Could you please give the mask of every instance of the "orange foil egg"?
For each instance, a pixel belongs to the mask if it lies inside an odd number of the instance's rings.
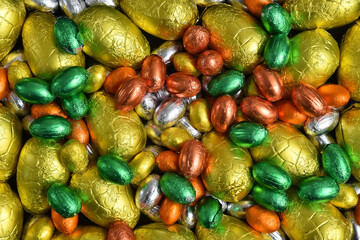
[[[223,133],[227,131],[231,125],[235,122],[237,111],[237,109],[235,101],[232,97],[228,95],[225,95],[218,98],[217,98],[212,107],[211,112],[211,122],[214,127],[218,132]]]
[[[213,76],[219,74],[223,66],[223,60],[221,55],[217,52],[213,50],[207,50],[203,52],[198,56],[197,65],[198,70],[204,75],[209,76]]]
[[[315,88],[308,84],[302,83],[299,84],[293,87],[291,94],[294,105],[304,114],[311,117],[318,117],[324,115],[327,111],[327,105],[324,99],[323,98]]]
[[[86,124],[82,119],[76,120],[69,119],[71,126],[71,131],[69,135],[67,137],[68,141],[70,139],[75,139],[79,141],[81,143],[86,146],[89,142],[89,133],[88,128]]]
[[[155,160],[157,165],[162,172],[172,172],[176,173],[180,172],[179,165],[179,154],[173,151],[169,150],[159,153]]]
[[[201,83],[198,78],[190,74],[183,72],[177,72],[168,76],[167,80],[166,81],[166,87],[169,93],[177,97],[183,98],[187,98],[192,97],[199,93],[201,90]]]
[[[164,85],[166,78],[166,66],[162,58],[156,55],[151,55],[145,59],[142,65],[141,74],[141,76],[145,79],[150,79],[151,81],[150,86],[148,90],[150,92],[156,92],[160,90]]]
[[[272,102],[278,101],[279,100],[283,97],[284,91],[283,86],[283,82],[280,76],[277,71],[269,69],[266,65],[262,64],[260,64],[255,68],[253,72],[257,86],[262,95],[268,100]]]
[[[136,240],[136,238],[132,229],[128,224],[122,221],[119,221],[112,223],[108,231],[108,236],[107,240]]]
[[[195,199],[191,204],[191,206],[195,206],[200,199],[204,196],[205,196],[206,190],[201,178],[202,177],[195,177],[197,178],[193,178],[189,179],[190,182],[194,188],[196,193]]]
[[[171,225],[175,223],[180,217],[184,209],[184,205],[181,204],[173,201],[167,198],[165,198],[161,205],[159,212],[160,217],[164,224],[167,225]]]
[[[280,226],[280,220],[276,212],[266,209],[258,205],[255,205],[250,207],[245,210],[246,221],[247,221],[249,225],[257,231],[265,233],[270,233],[279,230]]]
[[[9,91],[9,85],[7,77],[7,70],[3,68],[0,68],[0,100],[4,98],[8,93]]]
[[[181,150],[179,160],[179,166],[181,171],[186,178],[193,178],[199,176],[203,171],[205,167],[206,159],[206,150],[204,146],[199,140],[193,139],[184,143]]]
[[[276,107],[278,115],[279,120],[292,124],[296,125],[301,124],[305,122],[307,118],[307,116],[300,112],[296,107],[291,100],[281,100],[274,103],[275,108]]]
[[[277,119],[277,110],[274,105],[265,99],[257,96],[251,96],[243,99],[240,104],[240,108],[243,113],[247,118],[251,120],[265,125],[270,124],[276,121]]]
[[[52,115],[60,116],[66,118],[68,118],[67,114],[64,112],[60,105],[55,102],[50,102],[50,103],[42,105],[40,105],[34,104],[31,109],[31,114],[34,119],[36,119],[43,116]]]
[[[339,85],[333,84],[327,84],[329,85],[324,85],[318,88],[318,90],[319,94],[323,97],[329,107],[336,108],[344,106],[349,102],[350,98],[350,92],[344,87]]]
[[[254,16],[259,18],[262,10],[267,4],[273,3],[273,0],[244,0],[243,2],[244,4],[248,9],[250,13]]]
[[[76,228],[78,224],[78,215],[74,216],[75,217],[64,218],[54,210],[52,208],[51,210],[51,218],[54,225],[59,232],[66,234],[71,234]]]
[[[126,112],[133,110],[141,101],[147,92],[147,82],[144,78],[140,77],[136,77],[132,78],[124,83],[122,85],[119,89],[116,96],[116,108],[119,110]]]
[[[106,90],[110,93],[114,95],[115,95],[120,86],[126,81],[133,77],[137,76],[135,70],[129,67],[120,67],[114,70],[107,76],[103,85],[105,89]]]
[[[360,199],[358,194],[358,196],[359,200],[356,206],[355,211],[355,217],[357,224],[359,224],[360,226]]]
[[[189,27],[185,32],[183,37],[183,41],[184,47],[186,51],[192,54],[196,54],[201,52],[205,50],[209,44],[210,36],[209,32],[204,27],[197,25],[196,25]]]

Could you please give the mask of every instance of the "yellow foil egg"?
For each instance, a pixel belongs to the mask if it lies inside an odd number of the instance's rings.
[[[17,82],[22,79],[32,77],[32,74],[30,69],[27,63],[22,61],[15,61],[9,66],[8,71],[8,80],[11,88],[14,89]]]
[[[329,203],[307,203],[298,198],[296,191],[290,190],[288,195],[290,202],[288,207],[284,212],[280,213],[281,221],[281,227],[289,238],[292,240],[312,240],[316,239],[329,240],[338,239],[340,240],[351,239],[351,225],[336,207]]]
[[[80,197],[82,202],[82,208],[81,212],[88,218],[95,223],[103,227],[109,227],[114,221],[124,221],[133,228],[138,222],[140,215],[140,211],[136,206],[134,200],[134,194],[130,186],[131,185],[118,185],[107,181],[101,178],[95,164],[82,173],[73,174],[70,184],[70,187],[76,191]]]
[[[193,139],[193,138],[185,129],[177,127],[172,127],[164,130],[161,135],[161,142],[168,148],[175,151],[180,151],[183,144],[187,141]]]
[[[320,29],[305,31],[298,34],[290,40],[290,44],[291,48],[289,56],[289,61],[287,65],[281,69],[281,73],[280,74],[283,79],[285,88],[289,93],[294,85],[300,82],[308,83],[316,88],[324,84],[336,70],[339,64],[339,49],[338,44],[335,40],[326,30]]]
[[[187,28],[195,23],[198,17],[198,11],[195,2],[191,0],[150,0],[152,1],[144,0],[124,0],[120,2],[121,8],[124,12],[135,24],[148,33],[165,40],[173,40],[180,39]]]
[[[327,0],[286,0],[282,7],[290,14],[290,16],[293,28],[299,30],[313,29],[318,28],[329,29],[339,27],[350,23],[358,18],[360,14],[360,2],[357,0],[335,0],[331,1]]]
[[[155,157],[153,153],[149,151],[143,151],[138,154],[133,158],[129,164],[129,165],[132,170],[134,176],[132,181],[131,183],[137,185],[151,173],[155,166]]]
[[[45,141],[41,141],[35,138],[31,138],[26,142],[21,151],[17,168],[17,173],[16,178],[18,191],[23,207],[29,212],[35,214],[46,213],[50,208],[50,207],[47,201],[47,190],[53,183],[57,182],[67,184],[69,177],[69,171],[61,164],[60,159],[59,152],[61,148],[61,145],[55,142]]]
[[[138,227],[137,227],[134,232],[136,239],[147,240],[197,240],[193,232],[188,228],[184,226],[179,224],[175,224],[168,226],[167,226],[162,223],[153,223]]]
[[[101,63],[111,67],[127,66],[135,68],[139,68],[143,59],[150,54],[150,47],[148,41],[135,24],[122,13],[114,8],[102,5],[87,7],[81,14],[77,20],[77,22],[81,36],[84,42],[83,50],[85,53]]]
[[[10,178],[14,174],[16,167],[18,159],[19,154],[22,146],[22,127],[21,123],[16,115],[8,108],[4,106],[0,106],[0,180],[4,181]]]
[[[345,209],[345,210],[353,208],[357,205],[358,201],[358,196],[354,188],[344,183],[339,185],[340,189],[339,193],[338,194],[334,199],[330,201],[330,203],[339,208]]]
[[[293,184],[297,184],[302,179],[315,175],[319,173],[319,168],[318,153],[315,147],[306,136],[305,136],[298,130],[290,124],[279,122],[267,126],[268,136],[264,143],[261,145],[250,149],[252,156],[256,162],[263,161],[269,161],[277,165],[282,167],[291,175]]]
[[[221,54],[223,58],[225,66],[229,68],[235,69],[247,74],[251,72],[257,64],[262,61],[262,56],[268,36],[268,35],[259,22],[247,12],[245,10],[225,4],[219,4],[208,8],[202,16],[202,24],[210,33],[210,47],[212,48]]]
[[[124,112],[117,110],[116,111],[114,98],[102,91],[100,91],[93,94],[89,99],[89,110],[86,121],[90,134],[93,145],[98,149],[100,154],[103,155],[109,153],[118,155],[126,160],[130,159],[144,148],[146,143],[146,134],[145,129],[138,115],[134,111]]]
[[[30,218],[26,223],[23,230],[21,239],[26,240],[50,240],[52,237],[55,229],[51,219],[49,217],[42,215],[35,215]]]
[[[208,229],[204,228],[197,222],[196,229],[196,235],[199,240],[231,240],[236,239],[257,240],[261,240],[263,239],[260,233],[256,231],[250,227],[244,222],[236,218],[227,215],[223,215],[222,219],[219,225],[214,229]]]
[[[208,151],[207,160],[207,166],[202,174],[202,179],[207,190],[216,197],[224,201],[231,202],[237,202],[244,198],[250,191],[253,185],[253,179],[250,172],[250,168],[252,167],[253,163],[252,159],[247,149],[241,148],[232,143],[223,135],[214,131],[205,134],[202,138],[202,142]]]
[[[11,50],[15,45],[22,28],[22,26],[25,20],[26,12],[25,6],[23,0],[1,0],[0,3],[0,60],[2,60]]]
[[[71,172],[77,173],[85,170],[89,162],[88,153],[85,146],[77,140],[73,139],[71,139],[65,143],[60,152],[60,159],[63,165]]]
[[[201,73],[200,72],[197,68],[197,60],[196,56],[186,52],[176,53],[173,59],[173,62],[175,70],[179,72],[185,72],[193,75],[197,77],[200,76]]]
[[[92,93],[98,91],[102,86],[106,78],[107,70],[108,69],[101,65],[94,65],[90,67],[87,70],[89,74],[88,80],[83,90],[86,93]]]
[[[360,101],[360,68],[359,64],[360,58],[360,21],[356,21],[347,31],[344,35],[340,47],[340,64],[338,72],[338,81],[339,85],[346,87],[350,92],[352,100]]]
[[[9,240],[15,240],[20,239],[21,234],[23,225],[23,209],[20,201],[18,196],[11,190],[10,186],[6,183],[0,183],[0,210],[1,222],[0,235],[0,239]]]
[[[203,98],[199,98],[192,102],[189,107],[189,115],[191,124],[199,131],[202,132],[206,132],[210,131],[213,127],[211,121],[210,115],[211,111],[211,105]]]
[[[49,13],[39,12],[34,12],[26,20],[23,27],[22,33],[24,52],[30,68],[34,75],[44,79],[51,80],[59,70],[72,66],[78,66],[85,67],[85,58],[82,52],[81,52],[76,55],[72,55],[67,53],[56,46],[53,34],[53,26],[56,20],[55,16]]]
[[[78,226],[75,231],[70,234],[69,235],[58,232],[50,239],[52,240],[106,240],[107,238],[107,230],[97,226]]]

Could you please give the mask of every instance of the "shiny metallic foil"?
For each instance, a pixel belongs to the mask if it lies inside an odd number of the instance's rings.
[[[103,228],[96,226],[78,226],[74,232],[70,234],[65,234],[58,232],[57,231],[51,239],[52,240],[102,240],[106,240],[107,238],[107,230]]]
[[[202,17],[202,24],[210,33],[210,47],[219,52],[222,56],[226,67],[238,70],[244,73],[250,73],[253,69],[262,59],[262,55],[268,36],[266,32],[262,27],[257,20],[244,10],[240,9],[224,4],[220,4],[211,7],[206,10]]]
[[[105,5],[113,7],[115,7],[119,5],[120,0],[85,0],[85,2],[88,6],[99,5]]]
[[[152,223],[142,226],[141,226],[135,229],[134,233],[136,237],[136,239],[147,240],[196,240],[196,238],[194,234],[191,230],[184,226],[179,224],[175,224],[170,226],[167,226],[162,223]]]
[[[305,124],[304,129],[307,134],[315,136],[325,134],[333,130],[337,125],[339,121],[339,114],[337,111],[331,110],[332,111],[328,111],[325,115],[308,120]]]
[[[165,40],[175,40],[180,39],[187,28],[195,23],[198,17],[198,11],[195,2],[191,0],[154,0],[150,1],[146,0],[122,0],[120,4],[122,10],[135,24],[145,31],[155,36]]]
[[[142,209],[148,210],[156,206],[160,201],[163,195],[160,189],[160,179],[161,179],[160,175],[155,174],[151,174],[140,183],[136,192],[135,199],[136,206],[142,210],[144,210]]]
[[[140,104],[135,107],[135,110],[136,112],[139,116],[140,117],[146,120],[150,120],[153,118],[155,111],[155,110],[158,105],[158,101],[157,99],[153,93],[147,93],[142,99]]]
[[[156,108],[154,118],[154,123],[158,125],[160,127],[165,128],[170,127],[176,124],[179,120],[185,113],[186,109],[186,107],[183,101],[183,99],[179,98],[172,97],[164,101]]]
[[[51,218],[44,215],[34,215],[29,219],[28,219],[24,226],[22,233],[22,239],[26,239],[33,240],[31,239],[44,240],[49,240],[53,236],[55,229],[55,228],[51,219]]]
[[[27,8],[28,7],[39,11],[48,12],[54,12],[58,9],[59,5],[58,0],[25,0],[25,4]]]
[[[81,13],[86,7],[84,0],[59,0],[59,4],[61,8],[64,12],[69,18],[73,19]]]
[[[92,57],[96,60],[110,67],[128,66],[135,68],[139,68],[142,60],[150,54],[150,47],[148,42],[144,36],[134,23],[123,14],[117,10],[111,7],[102,5],[99,5],[86,8],[76,20],[79,28],[80,34],[84,42],[84,46],[83,51],[88,55]]]

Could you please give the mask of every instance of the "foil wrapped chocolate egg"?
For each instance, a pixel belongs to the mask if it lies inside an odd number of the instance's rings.
[[[85,67],[85,58],[82,52],[81,52],[76,55],[71,55],[58,48],[55,43],[53,31],[53,26],[56,20],[55,16],[49,13],[39,12],[35,12],[28,17],[25,22],[23,27],[22,34],[24,50],[24,53],[32,72],[35,76],[49,80],[55,76],[57,72],[71,66],[78,66]]]
[[[145,147],[146,139],[146,134],[145,129],[139,117],[134,111],[124,112],[115,109],[115,101],[111,96],[102,91],[93,94],[89,99],[89,111],[86,120],[89,130],[92,142],[102,156],[103,155],[109,153],[118,155],[125,160],[128,160],[143,149]]]
[[[188,228],[184,226],[179,224],[175,224],[170,226],[167,226],[162,223],[153,223],[137,227],[134,232],[136,239],[147,240],[166,240],[170,239],[175,240],[196,240],[196,238],[193,232]]]
[[[54,233],[55,229],[53,222],[52,222],[51,218],[44,215],[33,215],[25,224],[22,233],[22,238],[20,239],[37,240],[50,240]]]
[[[66,234],[58,232],[54,234],[54,236],[50,239],[53,240],[95,240],[93,239],[100,240],[107,240],[107,232],[108,231],[103,228],[96,226],[78,226],[75,231],[70,234]]]
[[[210,33],[210,41],[209,46],[221,54],[224,61],[224,65],[229,68],[238,70],[244,73],[250,73],[253,69],[262,59],[262,52],[264,49],[268,35],[264,29],[261,26],[258,21],[243,9],[224,4],[219,4],[208,8],[202,16],[202,24]]]
[[[132,21],[119,11],[111,7],[102,5],[97,5],[85,9],[77,19],[80,34],[84,42],[83,52],[100,62],[110,67],[128,66],[135,68],[139,68],[142,60],[150,54],[150,47],[148,42],[142,33]]]

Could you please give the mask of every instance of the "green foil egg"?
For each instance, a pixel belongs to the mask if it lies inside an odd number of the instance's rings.
[[[280,212],[284,211],[287,208],[288,204],[288,198],[285,192],[281,190],[270,189],[270,188],[259,185],[255,185],[253,188],[252,193],[254,200],[260,205],[264,207],[273,211]]]
[[[65,51],[70,54],[75,55],[81,51],[83,44],[83,42],[80,35],[79,36],[78,28],[74,21],[66,17],[58,17],[55,22],[54,25],[53,30],[54,34],[54,38],[59,47]]]
[[[65,218],[72,217],[78,214],[81,210],[81,203],[80,199],[76,193],[70,188],[67,185],[59,183],[53,183],[47,192],[47,200],[50,206],[58,213],[63,217]]]
[[[338,144],[334,143],[333,144],[329,144],[324,150],[322,154],[322,159],[323,167],[326,173],[330,176],[339,184],[343,183],[348,181],[351,175],[351,171],[350,162],[349,158],[347,154]]]
[[[229,137],[231,141],[237,145],[237,146],[246,148],[255,147],[261,145],[267,137],[268,135],[266,128],[259,124],[254,122],[250,122],[244,121],[237,124],[232,127],[229,133]]]
[[[289,14],[278,4],[276,3],[272,3],[268,4],[262,9],[260,17],[265,29],[270,33],[273,34],[277,34],[282,33],[286,35],[290,32],[291,28],[291,23]]]
[[[100,174],[105,180],[121,185],[125,185],[129,184],[132,180],[133,178],[133,174],[129,165],[121,158],[115,155],[109,154],[102,156],[98,158],[97,165],[98,170]]]
[[[86,95],[82,92],[80,92],[76,94],[69,97],[65,98],[62,99],[62,106],[70,118],[77,120],[82,118],[85,116],[89,109],[88,103]]]
[[[49,115],[47,116],[41,117],[34,120],[31,124],[29,128],[29,131],[31,135],[41,140],[59,140],[64,138],[69,134],[71,130],[71,126],[70,122],[66,119],[62,117],[53,115]]]
[[[303,180],[299,185],[298,192],[299,197],[304,200],[306,201],[327,202],[335,198],[339,192],[339,186],[333,178],[326,176],[315,176]]]
[[[223,72],[212,78],[208,84],[208,92],[211,96],[216,97],[226,94],[232,95],[238,92],[244,85],[245,79],[244,74],[238,71],[234,70],[228,70],[224,72]]]
[[[173,173],[167,172],[162,176],[162,177],[160,181],[160,187],[163,193],[170,199],[174,201],[179,203],[184,204],[192,203],[195,199],[195,194],[196,194],[195,190],[190,182],[186,179],[185,178]]]
[[[291,187],[291,183],[292,183],[290,174],[287,172],[281,167],[269,162],[263,161],[265,162],[260,162],[254,165],[253,167],[253,171],[252,171],[254,179],[261,185],[271,188],[281,190],[286,190]]]
[[[25,78],[16,83],[15,88],[16,89],[14,89],[17,95],[23,100],[32,104],[45,104],[49,103],[55,99],[55,96],[51,93],[50,89],[50,85],[44,80],[36,78]]]
[[[85,86],[87,82],[89,74],[85,68],[79,67],[70,67],[57,74],[54,78],[51,85],[51,92],[57,96],[63,98],[65,98],[75,94],[81,91]]]
[[[272,69],[279,69],[283,67],[287,64],[289,60],[290,46],[290,41],[286,34],[278,34],[273,36],[272,36],[267,43],[265,47],[264,54],[264,58],[267,66]]]
[[[208,196],[203,198],[200,202],[197,207],[197,219],[200,225],[205,228],[216,228],[221,221],[223,214],[222,207],[219,201],[211,196]]]

